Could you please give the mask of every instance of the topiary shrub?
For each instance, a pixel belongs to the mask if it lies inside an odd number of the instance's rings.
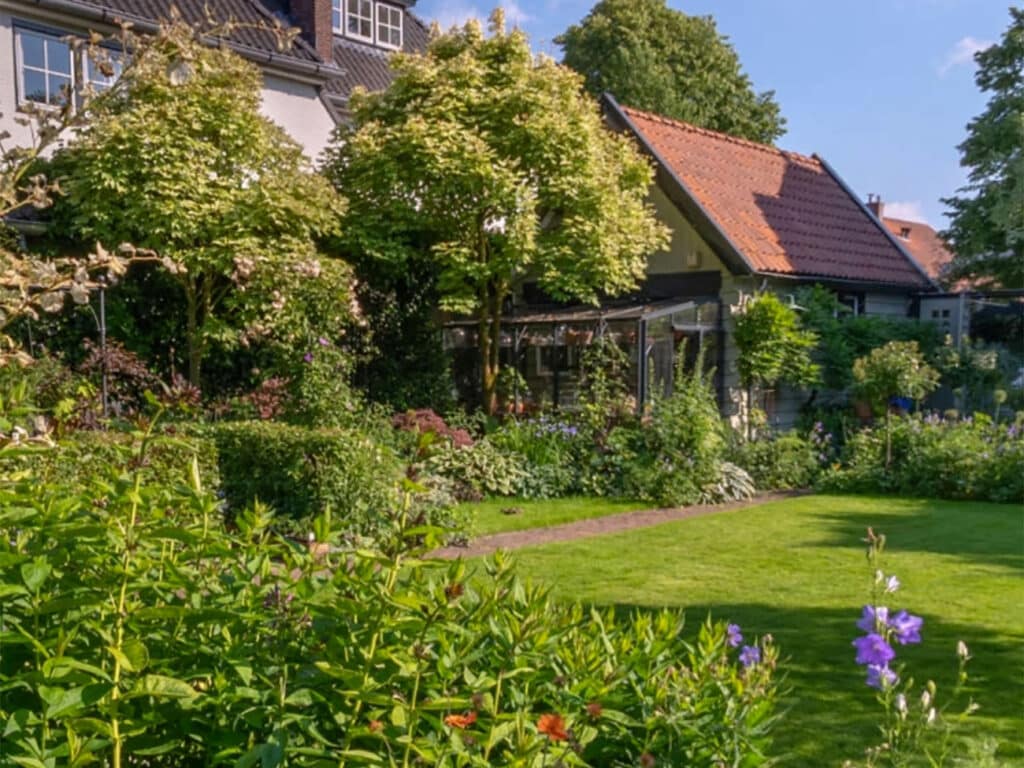
[[[354,534],[374,536],[390,526],[392,514],[396,507],[396,487],[402,476],[400,462],[390,449],[358,430],[330,429],[309,429],[271,422],[240,422],[219,425],[211,430],[218,450],[222,490],[231,511],[240,510],[258,500],[272,507],[278,515],[296,522],[305,522],[328,509]]]

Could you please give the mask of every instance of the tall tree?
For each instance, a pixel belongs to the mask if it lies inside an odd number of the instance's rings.
[[[172,22],[149,44],[135,51],[129,66],[113,90],[91,101],[86,125],[54,162],[54,174],[60,177],[65,194],[57,199],[55,215],[76,237],[115,244],[126,242],[157,252],[169,266],[183,293],[190,382],[199,384],[202,361],[211,343],[229,344],[252,341],[286,320],[304,326],[302,302],[288,300],[307,280],[333,281],[338,306],[348,307],[348,286],[345,266],[317,258],[317,239],[335,232],[344,207],[329,182],[315,174],[296,142],[259,112],[260,76],[257,69],[226,49],[205,46],[190,26]]]
[[[771,143],[784,133],[785,121],[772,91],[756,93],[748,76],[743,73],[738,56],[726,37],[719,33],[712,18],[691,16],[667,7],[666,0],[601,0],[579,24],[572,26],[555,40],[564,48],[564,63],[583,75],[586,89],[597,96],[607,91],[627,105],[755,141]]]
[[[951,244],[955,255],[950,275],[1004,288],[1024,288],[1024,8],[1010,7],[1011,23],[1000,42],[976,54],[977,70],[975,80],[981,91],[992,94],[985,110],[967,125],[968,137],[959,145],[962,166],[969,169],[967,185],[957,191],[961,194],[942,201],[949,207],[950,225],[944,235]]]
[[[526,279],[534,279],[555,298],[595,302],[603,295],[630,290],[644,273],[647,255],[666,244],[668,236],[646,201],[653,170],[629,139],[606,130],[595,102],[581,92],[579,76],[549,59],[534,57],[522,31],[507,32],[501,10],[492,14],[489,37],[476,22],[433,39],[425,56],[396,55],[391,61],[396,76],[388,91],[352,95],[354,128],[337,136],[327,167],[352,205],[345,226],[351,246],[385,259],[415,259],[416,243],[425,243],[438,271],[438,289],[444,309],[474,313],[477,319],[484,407],[495,410],[501,318],[505,301]]]

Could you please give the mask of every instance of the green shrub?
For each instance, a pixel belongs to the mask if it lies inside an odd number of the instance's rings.
[[[763,490],[778,490],[807,488],[813,484],[830,455],[831,436],[819,430],[812,430],[810,438],[806,438],[794,431],[770,438],[751,441],[737,441],[730,451],[731,459],[748,471],[757,488]]]
[[[683,367],[685,356],[681,354],[675,377],[675,386],[671,396],[654,399],[649,417],[635,428],[621,427],[610,435],[609,445],[621,455],[614,462],[620,464],[623,472],[623,492],[635,498],[648,499],[664,505],[681,505],[701,502],[706,499],[705,490],[717,486],[722,478],[722,464],[727,446],[725,430],[709,375],[703,371],[703,362],[700,355],[692,371],[687,372]]]
[[[535,419],[523,420],[510,419],[487,438],[502,452],[520,457],[524,463],[524,475],[518,494],[528,498],[555,498],[572,494],[579,489],[578,458],[581,451],[592,449],[593,445],[581,446],[580,430],[576,425],[544,416]]]
[[[823,489],[863,493],[887,492],[910,496],[1020,503],[1024,500],[1024,444],[1020,424],[996,424],[983,413],[964,420],[914,416],[894,419],[892,423],[892,461],[887,470],[885,434],[879,430],[867,429],[850,438],[844,449],[841,468],[825,475],[820,484]]]
[[[325,515],[313,523],[317,546],[308,546],[274,534],[269,516],[259,509],[239,511],[229,529],[213,496],[195,486],[142,484],[113,466],[95,479],[99,493],[34,481],[0,484],[0,592],[4,600],[0,678],[4,758],[12,764],[290,765],[432,765],[440,767],[505,765],[628,766],[656,764],[682,766],[763,765],[774,718],[776,649],[766,640],[739,650],[738,628],[706,624],[691,645],[683,637],[679,612],[604,613],[565,605],[517,579],[506,559],[490,561],[487,579],[475,580],[464,565],[340,548],[342,535]]]
[[[459,446],[444,444],[422,464],[425,473],[439,475],[453,481],[459,486],[459,496],[467,500],[475,495],[513,496],[519,493],[527,476],[524,460],[516,454],[504,452],[485,438],[470,446]]]
[[[390,528],[396,504],[396,487],[401,478],[401,465],[391,450],[360,431],[337,429],[309,429],[271,422],[241,422],[219,425],[211,431],[217,445],[222,489],[230,510],[237,513],[257,500],[273,508],[279,516],[304,524],[327,509],[354,535],[376,536]]]
[[[206,484],[215,490],[219,485],[217,447],[211,439],[199,433],[182,433],[169,428],[156,434],[115,431],[81,431],[70,433],[51,449],[26,452],[16,451],[0,451],[0,475],[9,476],[30,470],[40,481],[82,488],[88,487],[95,478],[108,474],[111,467],[121,467],[124,472],[136,472],[147,482],[170,485],[188,476],[194,459]],[[146,451],[140,451],[145,441]]]

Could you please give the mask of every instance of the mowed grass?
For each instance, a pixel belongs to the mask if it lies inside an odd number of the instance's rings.
[[[877,705],[854,658],[855,624],[868,597],[871,581],[861,540],[868,525],[887,536],[886,572],[897,574],[903,585],[886,603],[924,617],[923,644],[896,648],[900,659],[919,684],[932,677],[939,685],[939,702],[945,701],[955,677],[957,640],[966,641],[972,654],[968,693],[982,708],[965,726],[968,739],[998,741],[997,765],[1024,766],[1024,509],[1019,506],[859,497],[810,496],[613,535],[522,549],[516,555],[521,574],[551,586],[557,598],[632,609],[666,606],[685,606],[691,631],[708,615],[740,623],[746,636],[772,634],[782,650],[788,691],[781,708],[789,711],[777,729],[776,752],[794,766],[840,766],[844,759],[862,757],[865,746],[877,743]]]
[[[465,503],[461,508],[472,513],[474,521],[472,529],[474,537],[505,532],[547,527],[580,520],[649,508],[649,503],[625,500],[582,497],[569,497],[564,499],[542,500],[507,498],[488,499],[477,503]],[[507,514],[502,511],[511,508],[521,510],[516,514]]]

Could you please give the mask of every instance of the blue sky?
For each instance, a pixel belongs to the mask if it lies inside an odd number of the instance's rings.
[[[940,229],[947,224],[940,198],[952,194],[966,179],[955,147],[964,138],[966,122],[982,110],[986,101],[974,84],[973,51],[998,40],[1009,23],[1008,0],[668,0],[671,6],[690,14],[712,15],[736,48],[745,69],[758,90],[774,89],[787,123],[787,132],[777,143],[785,149],[822,155],[862,197],[876,192],[887,202],[887,214],[925,221]],[[560,56],[551,39],[584,16],[597,0],[505,0],[506,13],[529,33],[535,49]],[[499,0],[419,0],[414,9],[424,19],[436,19],[446,26],[473,16],[485,18]]]

